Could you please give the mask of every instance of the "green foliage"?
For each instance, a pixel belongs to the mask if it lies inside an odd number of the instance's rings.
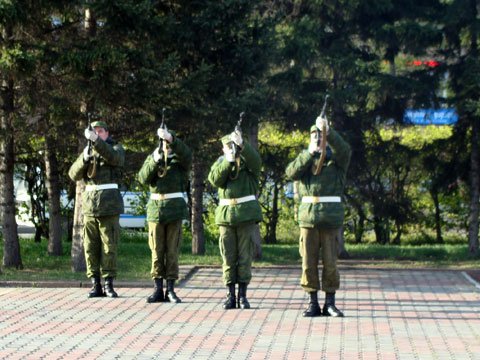
[[[261,234],[266,243],[276,243],[278,237],[276,233],[279,222],[290,221],[285,216],[286,213],[293,217],[292,211],[283,212],[285,208],[291,208],[294,202],[285,195],[289,188],[292,194],[291,185],[287,185],[287,181],[285,171],[286,165],[295,158],[299,151],[306,147],[308,143],[308,132],[301,132],[297,130],[289,132],[282,131],[278,123],[262,123],[259,130],[259,151],[263,161],[263,169],[261,173],[260,186],[261,195],[259,198],[263,211],[264,215],[261,228]]]
[[[402,243],[411,231],[430,234],[418,236],[416,241],[431,242],[432,230],[458,230],[468,227],[472,127],[480,116],[480,63],[478,53],[477,7],[465,1],[432,1],[409,3],[393,0],[371,2],[335,0],[331,1],[270,2],[245,0],[189,2],[181,1],[161,2],[150,0],[36,1],[0,1],[0,26],[2,30],[0,64],[3,80],[12,80],[15,91],[14,133],[17,170],[21,172],[38,168],[43,170],[38,179],[44,180],[43,152],[50,138],[57,159],[62,188],[73,194],[75,185],[67,178],[67,169],[81,148],[86,117],[80,109],[84,103],[110,124],[112,137],[122,142],[127,150],[125,187],[142,193],[133,213],[145,214],[147,189],[135,187],[135,176],[147,154],[157,145],[156,130],[165,106],[168,127],[175,130],[205,164],[210,164],[219,153],[218,137],[232,130],[241,111],[245,111],[244,134],[259,124],[259,148],[263,161],[260,198],[265,214],[261,233],[266,241],[288,243],[297,241],[294,207],[284,172],[286,166],[308,143],[308,130],[320,111],[326,93],[331,94],[326,114],[332,125],[345,136],[353,150],[347,185],[347,237],[367,242],[373,230],[379,243]],[[452,127],[403,127],[402,120],[405,108],[455,107],[459,115],[459,124]],[[208,243],[215,244],[219,232],[213,221],[214,201],[206,195],[205,234]],[[428,58],[438,60],[441,64],[435,68],[406,66],[409,61]],[[83,25],[87,5],[94,19],[95,30],[86,35]],[[39,188],[33,196],[41,200],[46,192]],[[396,125],[378,128],[378,124],[392,123]]]
[[[390,245],[360,244],[362,245],[348,245],[347,249],[350,255],[357,259],[383,260],[391,260],[402,261],[406,260],[413,261],[416,266],[423,266],[421,265],[431,266],[436,264],[442,266],[447,264],[458,265],[465,261],[470,266],[474,266],[474,263],[469,261],[467,254],[468,245],[426,245],[414,246],[408,245],[399,247]],[[405,266],[405,264],[399,264],[399,266]]]
[[[413,126],[399,129],[387,128],[380,129],[380,135],[383,141],[391,141],[394,137],[398,138],[401,144],[412,149],[421,150],[426,145],[431,144],[437,140],[446,139],[452,136],[453,130],[451,126],[442,126],[428,125],[426,126]]]

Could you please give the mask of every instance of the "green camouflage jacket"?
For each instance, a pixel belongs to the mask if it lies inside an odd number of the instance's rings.
[[[335,130],[330,129],[327,139],[329,146],[332,151],[332,157],[329,159],[325,159],[321,172],[317,175],[313,175],[312,165],[317,165],[320,157],[312,157],[310,153],[306,150],[300,153],[295,160],[288,165],[286,170],[286,174],[288,178],[295,181],[299,181],[299,191],[300,199],[305,196],[342,196],[346,179],[346,175],[348,167],[350,161],[351,151],[350,147]],[[327,228],[341,227],[344,219],[344,207],[343,203],[327,202],[322,203],[300,203],[298,210],[298,219],[300,227],[313,227],[317,225]]]
[[[211,184],[218,188],[219,199],[231,199],[244,197],[250,195],[256,196],[258,190],[258,186],[261,167],[261,159],[258,153],[245,141],[240,157],[241,158],[239,175],[235,181],[230,178],[235,176],[235,165],[229,162],[222,155],[212,166],[208,178]],[[220,205],[216,208],[215,215],[215,223],[219,225],[236,225],[247,222],[258,222],[262,220],[262,212],[258,200],[254,200],[234,205]]]
[[[159,163],[155,162],[152,154],[148,156],[138,174],[138,179],[141,184],[149,185],[150,192],[155,194],[184,193],[187,187],[192,160],[192,154],[189,148],[173,134],[174,141],[169,145],[175,155],[167,160],[167,173],[165,177],[160,178],[158,172],[163,170],[164,166],[164,162],[163,158]],[[187,219],[189,215],[188,208],[184,198],[173,198],[164,200],[155,200],[149,199],[147,206],[147,221],[165,224],[178,220]]]
[[[122,180],[125,157],[125,153],[123,147],[119,144],[114,142],[109,138],[105,141],[98,138],[96,142],[92,143],[93,154],[97,159],[97,168],[95,177],[90,179],[87,175],[89,163],[85,163],[83,159],[83,151],[69,169],[69,177],[74,181],[78,181],[83,179],[86,185],[115,184],[119,184]],[[95,217],[104,216],[118,215],[124,212],[123,198],[120,193],[119,189],[107,189],[103,190],[85,191],[82,195],[82,215]]]

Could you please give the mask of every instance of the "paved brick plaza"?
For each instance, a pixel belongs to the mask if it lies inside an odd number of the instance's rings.
[[[221,307],[225,293],[219,268],[183,268],[183,272],[191,272],[177,289],[177,294],[184,300],[182,304],[148,304],[144,302],[152,289],[122,284],[117,288],[120,298],[86,299],[88,289],[76,287],[60,288],[0,287],[0,359],[7,359],[229,359],[480,359],[480,285],[462,271],[416,270],[379,270],[356,268],[341,269],[342,289],[338,294],[338,305],[345,313],[343,320],[325,317],[301,318],[307,298],[299,286],[300,268],[283,268],[255,269],[248,295],[253,309],[224,311]]]

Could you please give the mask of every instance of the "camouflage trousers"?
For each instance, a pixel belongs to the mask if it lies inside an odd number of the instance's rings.
[[[299,250],[302,257],[302,271],[301,286],[307,292],[311,292],[320,290],[320,285],[318,271],[319,254],[321,250],[323,267],[322,272],[322,291],[332,293],[339,289],[340,282],[340,278],[337,266],[337,255],[340,232],[342,228],[338,228],[328,229],[315,227],[315,228],[302,228],[300,230]]]
[[[96,276],[109,277],[116,277],[117,273],[117,248],[120,236],[119,214],[112,216],[106,216],[96,217],[84,216],[84,246],[88,277]]]
[[[162,224],[154,222],[149,222],[149,244],[152,256],[152,262],[151,273],[152,279],[159,278],[159,279],[176,280],[179,276],[179,264],[178,260],[180,247],[182,238],[182,220],[178,220],[167,224]]]
[[[220,251],[223,261],[222,270],[223,268],[223,281],[225,285],[239,283],[244,283],[249,284],[251,277],[251,266],[254,248],[254,235],[255,223],[249,223],[232,226],[219,226],[220,233],[219,244]]]

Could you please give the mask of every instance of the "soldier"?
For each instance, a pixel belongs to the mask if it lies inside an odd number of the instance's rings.
[[[240,132],[235,131],[229,135],[223,136],[222,141],[224,154],[212,166],[208,178],[212,185],[218,187],[219,199],[219,204],[215,212],[215,222],[219,227],[220,233],[219,246],[223,261],[223,280],[227,288],[227,298],[223,306],[224,310],[236,308],[249,309],[250,305],[247,299],[247,287],[251,279],[251,266],[253,253],[255,245],[254,240],[255,224],[262,220],[262,211],[256,197],[261,166],[261,158],[251,145],[243,140]],[[239,283],[238,296],[238,303],[235,294],[235,283]]]
[[[85,137],[91,142],[93,151],[89,153],[89,146],[85,147],[83,152],[72,165],[69,171],[69,177],[74,181],[84,180],[86,185],[85,191],[82,195],[82,205],[84,220],[84,244],[87,269],[87,275],[91,280],[93,286],[87,297],[99,297],[103,296],[114,297],[118,296],[113,287],[113,280],[117,274],[117,247],[120,236],[119,216],[124,210],[123,200],[118,188],[118,184],[121,180],[124,166],[125,156],[123,147],[110,138],[106,123],[102,121],[96,121],[91,124],[93,128],[85,129]],[[105,277],[105,286],[103,292],[99,276]]]
[[[341,200],[346,179],[346,173],[350,161],[351,151],[349,146],[335,130],[329,128],[328,123],[325,117],[318,117],[315,124],[311,128],[311,140],[307,151],[301,152],[294,161],[289,164],[286,170],[287,176],[292,180],[299,181],[299,193],[302,200],[298,210],[298,218],[300,229],[300,253],[302,257],[302,273],[301,286],[310,296],[309,306],[302,315],[308,317],[323,315],[328,316],[343,317],[343,313],[335,307],[335,292],[339,288],[340,278],[336,263],[337,255],[338,237],[340,236],[344,217],[344,207]],[[317,293],[320,288],[318,273],[318,266],[320,247],[322,251],[323,270],[322,275],[322,289],[326,294],[325,303],[321,311],[318,301]],[[315,174],[322,150],[322,135],[321,130],[324,126],[326,133],[325,161],[319,173]]]
[[[153,153],[147,157],[138,175],[139,182],[149,186],[151,194],[147,206],[147,218],[149,230],[149,244],[152,254],[152,260],[151,275],[154,282],[154,292],[145,300],[149,303],[166,301],[176,303],[181,302],[174,291],[174,285],[179,276],[179,269],[178,258],[182,235],[182,220],[188,218],[189,213],[183,194],[186,190],[192,159],[192,154],[190,150],[173,132],[169,132],[166,127],[160,127],[157,132],[162,142],[165,141],[167,145],[161,150],[158,146]],[[166,279],[167,288],[164,296],[163,289],[163,279]]]

